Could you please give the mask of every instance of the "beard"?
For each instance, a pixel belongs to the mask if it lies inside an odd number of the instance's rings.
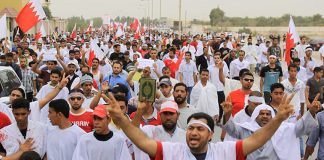
[[[163,128],[167,131],[171,131],[175,129],[176,125],[176,123],[162,123]]]
[[[186,97],[182,98],[184,97],[177,96],[179,97],[175,97],[175,99],[174,99],[177,104],[182,104],[186,101]]]
[[[80,106],[71,106],[73,110],[77,110],[81,108],[81,104]]]

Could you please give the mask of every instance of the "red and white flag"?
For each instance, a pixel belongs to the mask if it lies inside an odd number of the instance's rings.
[[[76,28],[76,24],[75,24],[70,36],[72,39],[76,38],[77,32]]]
[[[4,14],[0,19],[0,29],[1,27],[0,32],[0,39],[8,37],[7,36],[7,25],[6,18],[6,14]]]
[[[89,25],[86,31],[87,35],[88,34],[92,33],[93,23],[93,21],[91,20]]]
[[[22,31],[25,33],[33,27],[41,20],[47,17],[46,16],[46,15],[39,0],[30,0],[21,10],[16,18],[16,22]]]
[[[134,31],[136,31],[139,25],[139,21],[136,17],[134,20],[130,25],[130,29]]]
[[[35,36],[35,41],[37,41],[42,37],[46,37],[47,33],[46,35],[46,32],[45,28],[42,22],[40,29],[39,30]]]
[[[295,47],[295,46],[300,40],[300,38],[297,32],[292,16],[290,16],[289,27],[286,38],[286,45],[285,60],[288,66],[290,64],[291,58],[291,54],[290,56],[291,49]]]

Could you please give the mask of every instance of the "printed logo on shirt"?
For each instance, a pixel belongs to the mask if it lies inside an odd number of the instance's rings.
[[[72,121],[72,123],[80,127],[88,127],[90,123],[87,121]]]

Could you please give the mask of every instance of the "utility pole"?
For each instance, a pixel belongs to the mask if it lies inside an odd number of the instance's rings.
[[[179,29],[179,34],[181,34],[181,0],[179,0],[179,27],[178,25]]]
[[[160,16],[159,17],[161,21],[161,14],[162,10],[161,12],[162,8],[162,0],[160,0]]]
[[[153,26],[154,21],[153,14],[153,9],[154,7],[153,2],[155,1],[152,0],[151,14],[152,20],[151,22]]]

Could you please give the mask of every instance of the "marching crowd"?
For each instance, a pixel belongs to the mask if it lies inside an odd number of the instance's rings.
[[[44,159],[53,160],[92,160],[96,159],[135,160],[163,159],[168,160],[207,160],[216,159],[259,160],[263,159],[276,160],[290,160],[307,159],[314,151],[315,146],[319,140],[318,160],[324,159],[323,132],[324,115],[322,111],[324,79],[323,77],[324,63],[317,64],[313,57],[313,48],[307,44],[306,37],[301,37],[301,42],[290,52],[292,57],[287,71],[280,65],[284,58],[284,52],[277,37],[252,36],[244,37],[234,33],[214,33],[192,35],[188,34],[165,33],[152,30],[148,30],[138,37],[130,31],[118,36],[109,30],[97,31],[87,33],[79,32],[75,38],[64,32],[51,35],[38,40],[32,35],[16,35],[12,40],[2,39],[0,45],[0,66],[11,66],[25,88],[12,88],[8,91],[10,100],[0,103],[0,154],[3,159],[38,160]],[[154,102],[138,101],[138,95],[141,90],[139,79],[148,78],[156,79],[157,85]],[[221,142],[212,141],[216,126],[221,128]],[[324,46],[319,51],[324,62]],[[302,138],[305,134],[308,138],[305,145]],[[255,82],[255,76],[260,76],[260,82]]]

